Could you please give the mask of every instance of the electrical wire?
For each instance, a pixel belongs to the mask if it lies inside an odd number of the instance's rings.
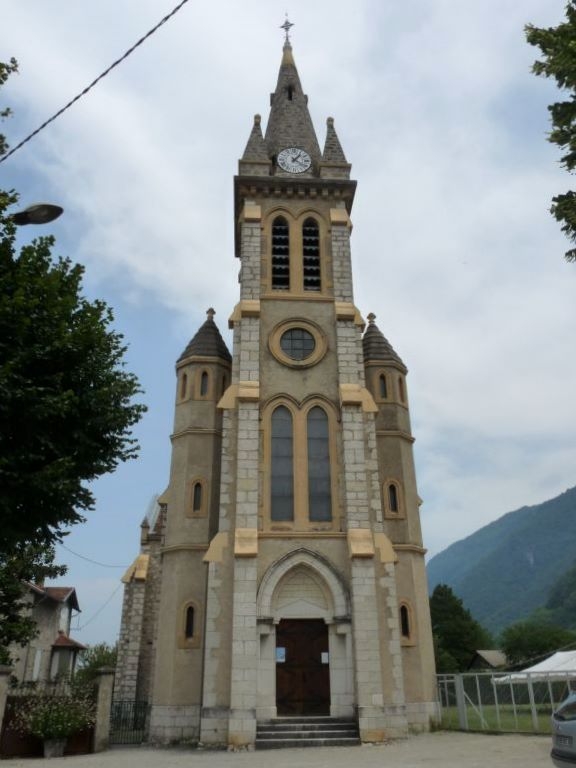
[[[93,614],[80,626],[75,627],[73,631],[81,631],[93,621],[107,606],[112,600],[118,592],[124,585],[122,582],[115,588],[113,592],[97,611]]]
[[[114,568],[125,569],[129,566],[125,565],[117,565],[105,564],[92,559],[82,555],[72,550],[60,541],[60,546],[67,551],[72,554],[81,559],[101,567],[110,568]]]
[[[189,0],[182,0],[179,4],[148,32],[142,37],[118,59],[103,72],[82,91],[51,117],[47,120],[18,144],[0,158],[0,164],[11,156],[62,114],[81,98],[89,92],[92,88],[112,71],[117,66],[122,62],[138,47],[181,9]]]

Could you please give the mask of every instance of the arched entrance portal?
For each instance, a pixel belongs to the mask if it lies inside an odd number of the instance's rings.
[[[352,716],[354,711],[353,674],[349,601],[344,585],[330,564],[321,555],[302,549],[289,554],[272,565],[263,577],[258,593],[258,617],[260,641],[258,719],[297,715],[311,715]]]

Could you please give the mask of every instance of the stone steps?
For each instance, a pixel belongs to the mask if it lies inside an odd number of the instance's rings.
[[[257,722],[256,749],[266,749],[296,747],[346,746],[354,746],[360,744],[357,722],[351,719],[323,717],[282,717],[271,720]]]

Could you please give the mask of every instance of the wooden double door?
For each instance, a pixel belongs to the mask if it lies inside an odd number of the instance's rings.
[[[330,715],[330,687],[328,637],[328,627],[322,619],[286,619],[280,621],[276,630],[276,696],[277,712],[278,716],[303,715]]]

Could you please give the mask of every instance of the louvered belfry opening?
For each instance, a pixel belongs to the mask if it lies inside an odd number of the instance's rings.
[[[303,282],[305,291],[321,291],[320,257],[319,228],[317,222],[310,218],[305,220],[302,231],[303,249]]]
[[[289,248],[289,229],[287,221],[282,217],[278,217],[273,221],[272,228],[272,288],[278,290],[290,290],[290,268],[289,261],[290,257]]]

